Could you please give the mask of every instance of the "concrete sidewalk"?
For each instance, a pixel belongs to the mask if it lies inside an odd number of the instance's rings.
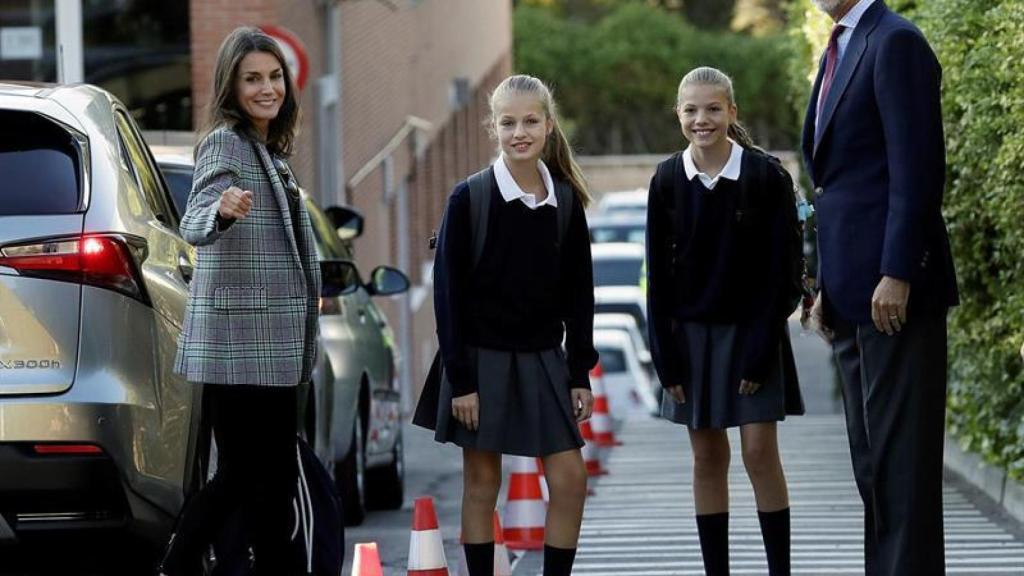
[[[684,428],[656,419],[627,420],[618,433],[623,445],[612,450],[605,461],[610,473],[595,482],[595,495],[588,500],[574,574],[593,576],[675,576],[703,574],[691,492],[692,460]],[[842,415],[793,417],[780,425],[780,443],[791,495],[793,521],[793,574],[863,574],[863,520],[861,503],[854,484]],[[1024,575],[1024,542],[1019,525],[1007,521],[975,497],[971,490],[949,479],[944,488],[947,568],[949,574],[979,574]],[[730,470],[731,514],[731,574],[768,574],[752,490],[737,455]],[[516,576],[532,576],[541,574],[540,554],[532,553],[517,565]],[[730,436],[738,455],[738,435],[733,430]]]

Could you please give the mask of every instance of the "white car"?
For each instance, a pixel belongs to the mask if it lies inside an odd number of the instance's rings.
[[[612,242],[625,242],[638,244],[644,246],[646,238],[646,217],[645,212],[621,212],[609,214],[597,214],[587,219],[592,243],[596,244]]]
[[[645,248],[643,244],[623,242],[606,242],[591,245],[595,287],[621,286],[632,287],[639,287],[645,255]]]
[[[646,214],[648,197],[648,190],[643,188],[639,188],[634,190],[621,192],[614,192],[603,195],[598,205],[598,213],[602,214],[625,213],[635,213]]]
[[[594,330],[618,330],[628,334],[636,349],[638,358],[642,365],[646,366],[651,363],[652,358],[646,342],[646,338],[641,331],[636,318],[631,315],[622,313],[597,313],[594,317]]]
[[[614,313],[627,314],[634,318],[642,336],[647,337],[647,319],[646,298],[639,286],[596,286],[595,291],[595,314],[601,314]]]
[[[613,418],[622,419],[640,414],[649,415],[657,412],[658,405],[657,400],[651,389],[647,373],[641,364],[633,341],[629,334],[622,330],[604,329],[594,329],[594,345],[600,356],[600,363],[603,373],[603,380],[609,404],[609,410]]]

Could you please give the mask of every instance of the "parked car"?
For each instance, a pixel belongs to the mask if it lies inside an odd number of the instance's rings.
[[[649,190],[642,188],[629,191],[607,193],[602,196],[598,204],[598,214],[604,214],[631,213],[646,215]]]
[[[615,313],[620,313],[629,315],[635,319],[642,335],[649,346],[649,340],[646,313],[646,297],[638,286],[597,286],[595,290],[595,310],[596,314]]]
[[[645,242],[646,226],[646,215],[642,212],[622,212],[609,214],[598,214],[588,219],[591,241],[595,243],[634,243],[643,246]]]
[[[187,492],[203,481],[199,389],[172,372],[188,291],[192,248],[178,236],[178,217],[158,170],[128,110],[108,92],[92,86],[0,83],[0,173],[3,182],[0,197],[0,538],[79,529],[124,529],[159,542],[166,536]]]
[[[334,476],[341,497],[347,524],[359,524],[368,508],[396,509],[402,506],[404,492],[404,460],[395,339],[384,315],[370,297],[397,294],[407,290],[410,282],[400,271],[384,265],[370,272],[370,282],[365,284],[354,261],[351,241],[362,233],[363,217],[349,208],[333,207],[324,213],[304,190],[302,197],[312,222],[317,251],[325,275],[335,278],[345,288],[337,293],[326,294],[321,298],[320,339],[325,355],[316,368],[305,414],[308,434],[318,455]],[[185,209],[192,182],[193,162],[189,148],[153,146],[158,162],[170,187],[178,212]]]
[[[629,314],[617,313],[596,313],[594,319],[594,329],[617,330],[626,333],[633,343],[637,353],[638,360],[646,369],[652,365],[652,358],[645,339],[635,318]]]
[[[652,391],[648,376],[639,359],[635,345],[630,335],[621,330],[594,329],[594,345],[600,355],[605,387],[609,403],[610,413],[614,418],[621,419],[640,414],[653,414],[657,412],[658,404],[656,397]]]
[[[645,248],[643,244],[614,242],[594,244],[591,245],[594,280],[595,287],[619,286],[639,287],[645,255]]]

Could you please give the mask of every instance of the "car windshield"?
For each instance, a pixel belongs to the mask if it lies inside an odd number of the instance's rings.
[[[592,242],[596,243],[621,242],[645,244],[645,225],[601,225],[593,227],[590,232]]]
[[[594,286],[638,286],[640,282],[640,276],[642,264],[642,259],[638,258],[607,258],[593,260],[594,272]]]
[[[627,371],[626,362],[624,353],[621,349],[598,346],[596,349],[598,350],[602,371],[607,374],[623,373]]]

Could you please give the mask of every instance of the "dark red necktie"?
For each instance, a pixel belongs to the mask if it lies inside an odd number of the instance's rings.
[[[840,34],[844,31],[845,27],[837,23],[832,30],[826,50],[826,58],[825,69],[818,98],[816,114],[816,129],[820,125],[821,117],[826,100],[834,79],[839,58],[838,41]]]

